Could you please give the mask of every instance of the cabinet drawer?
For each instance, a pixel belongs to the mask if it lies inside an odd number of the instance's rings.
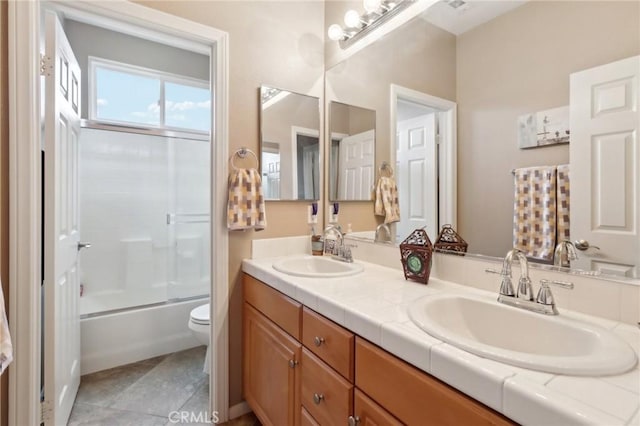
[[[356,338],[356,386],[400,420],[409,425],[450,425],[455,426],[464,424],[475,425],[513,425],[511,421],[500,414],[416,368],[391,355],[361,338]]]
[[[402,423],[400,422],[383,408],[358,389],[356,387],[354,394],[354,416],[357,420],[357,424],[361,426],[402,426]]]
[[[354,378],[354,334],[336,324],[324,317],[305,307],[303,309],[302,332],[302,343],[310,350],[348,380],[353,382]]]
[[[353,406],[353,385],[346,380],[305,348],[303,348],[302,359],[302,376],[301,395],[300,399],[303,406],[320,425],[336,425],[345,424],[351,414]]]
[[[244,299],[247,302],[296,339],[300,341],[300,327],[301,321],[302,305],[267,285],[247,274],[243,274],[244,292]]]
[[[304,407],[300,407],[301,411],[301,415],[300,419],[301,419],[300,425],[303,426],[320,426]]]

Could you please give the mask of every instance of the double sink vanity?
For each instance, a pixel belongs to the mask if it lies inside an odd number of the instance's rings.
[[[324,257],[291,254],[278,257],[258,257],[243,262],[244,280],[243,370],[245,398],[263,424],[525,424],[564,424],[624,425],[640,423],[640,371],[636,360],[640,344],[640,328],[563,309],[559,315],[545,315],[496,302],[500,281],[494,277],[495,293],[439,279],[436,267],[428,285],[405,281],[401,270],[359,260],[349,264]]]

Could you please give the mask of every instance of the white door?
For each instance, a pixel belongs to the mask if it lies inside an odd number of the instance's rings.
[[[374,158],[375,154],[375,132],[374,129],[346,137],[340,140],[339,151],[339,168],[338,199],[343,200],[370,200],[373,183]]]
[[[80,125],[80,69],[55,13],[48,13],[46,17],[45,68],[45,138],[44,211],[44,244],[45,254],[44,277],[44,385],[46,414],[45,425],[66,425],[80,383],[80,335],[78,306],[79,292],[78,254],[79,246],[78,211],[78,144]]]
[[[634,57],[572,74],[570,80],[570,126],[571,132],[570,155],[570,226],[571,240],[586,240],[592,247],[578,252],[579,259],[572,262],[572,266],[632,277],[639,277],[640,251],[640,148],[638,144],[640,93],[640,57]]]
[[[431,240],[435,241],[438,234],[438,223],[437,219],[438,205],[438,183],[436,131],[436,112],[402,121],[397,123],[396,158],[396,171],[400,205],[401,219],[396,228],[397,241],[402,241],[415,229],[424,227]]]

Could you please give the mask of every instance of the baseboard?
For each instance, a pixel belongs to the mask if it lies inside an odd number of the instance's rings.
[[[229,412],[229,420],[234,419],[248,413],[252,412],[252,410],[246,401],[242,401],[242,402],[234,405],[230,407]]]

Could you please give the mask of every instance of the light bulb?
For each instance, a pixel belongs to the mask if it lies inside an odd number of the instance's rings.
[[[371,13],[376,12],[380,9],[382,2],[382,0],[363,0],[363,5],[366,12]]]
[[[337,24],[332,24],[328,29],[328,36],[330,40],[336,41],[341,40],[344,36],[344,32],[341,26]]]
[[[360,16],[358,12],[354,10],[350,10],[345,13],[344,17],[344,21],[345,25],[349,28],[359,28],[361,25],[361,21]]]

